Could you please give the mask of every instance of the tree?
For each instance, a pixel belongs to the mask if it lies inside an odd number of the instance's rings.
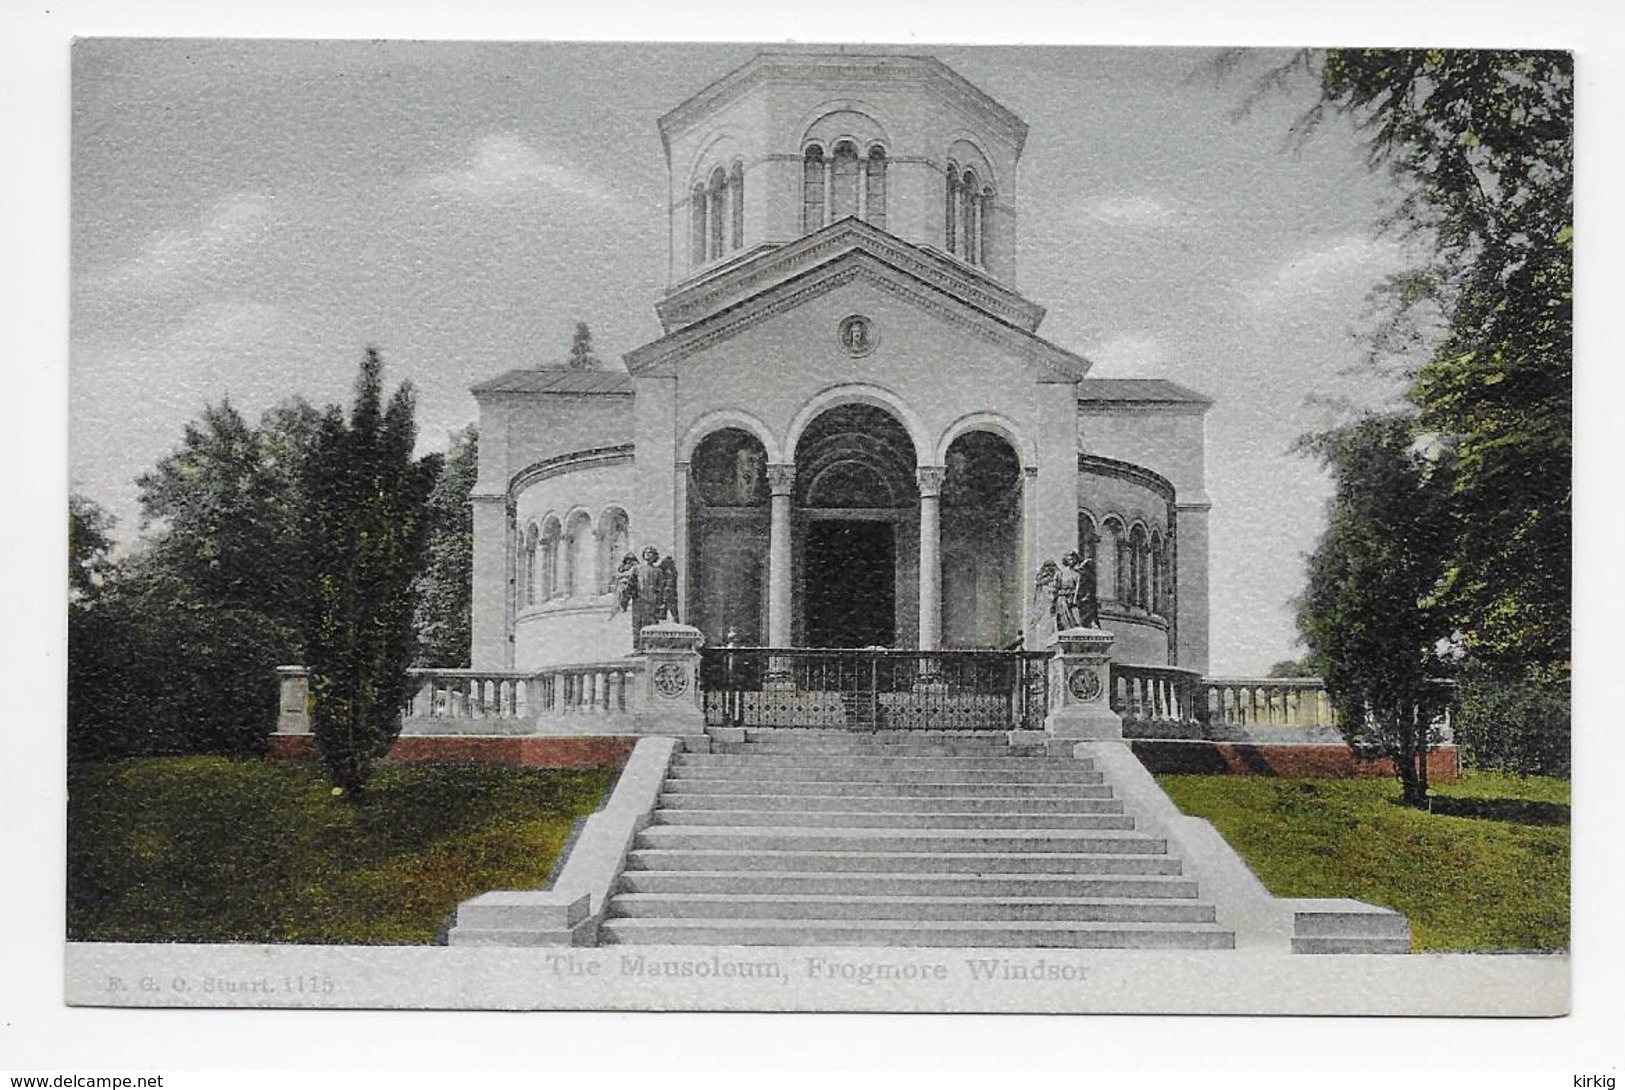
[[[477,430],[472,425],[453,435],[450,449],[428,501],[430,523],[426,569],[419,583],[419,599],[416,626],[419,640],[417,662],[423,666],[466,667],[469,663],[472,629],[471,606],[473,571],[473,527],[471,497],[478,470]]]
[[[112,568],[111,552],[113,544],[111,534],[117,520],[96,502],[75,492],[69,497],[68,576],[70,599],[81,600],[94,595]]]
[[[1405,804],[1427,806],[1427,757],[1436,735],[1432,726],[1447,701],[1441,650],[1454,630],[1448,612],[1437,598],[1445,577],[1454,521],[1446,497],[1453,485],[1449,459],[1418,442],[1413,419],[1405,415],[1371,416],[1353,425],[1305,439],[1303,446],[1321,459],[1335,481],[1327,527],[1309,561],[1308,586],[1297,603],[1298,628],[1322,674],[1329,696],[1341,712],[1339,728],[1352,748],[1390,757],[1400,780]]]
[[[155,533],[149,545],[150,561],[188,587],[191,594],[224,609],[248,609],[296,626],[303,612],[298,597],[305,581],[298,542],[303,503],[300,494],[301,468],[311,449],[319,414],[306,402],[295,399],[267,413],[258,428],[252,428],[229,402],[206,407],[200,420],[186,425],[180,447],[138,478],[143,527]]]
[[[1313,660],[1313,655],[1305,655],[1295,660],[1283,660],[1272,665],[1267,673],[1268,677],[1285,679],[1318,677],[1321,669]]]
[[[1549,673],[1570,658],[1572,354],[1573,57],[1564,52],[1471,50],[1333,50],[1301,53],[1266,77],[1259,87],[1276,86],[1294,71],[1308,71],[1318,80],[1319,102],[1294,127],[1300,138],[1312,133],[1329,113],[1348,116],[1365,140],[1369,165],[1390,170],[1407,195],[1386,226],[1429,243],[1427,265],[1393,278],[1386,296],[1394,306],[1390,331],[1423,304],[1438,309],[1446,329],[1408,391],[1424,429],[1447,436],[1454,452],[1452,499],[1465,516],[1457,524],[1439,600],[1454,618],[1471,657]]]
[[[576,324],[568,360],[568,367],[573,370],[595,370],[599,368],[599,362],[592,351],[592,335],[587,323],[578,320]]]
[[[417,643],[413,623],[430,519],[426,503],[441,468],[439,456],[412,457],[416,438],[414,393],[409,383],[402,383],[385,408],[382,402],[382,360],[371,347],[362,360],[348,421],[340,406],[331,406],[321,419],[304,473],[305,555],[309,580],[304,640],[314,710],[313,731],[338,793],[351,802],[362,802],[373,760],[383,755],[399,734],[402,708],[410,693],[407,671]]]

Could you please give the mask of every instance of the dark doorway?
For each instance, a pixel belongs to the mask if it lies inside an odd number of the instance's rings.
[[[846,647],[893,646],[895,642],[895,538],[892,524],[880,521],[820,519],[808,524],[805,543],[804,609],[806,645],[814,647]]]

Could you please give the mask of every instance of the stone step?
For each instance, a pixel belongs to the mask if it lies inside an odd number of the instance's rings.
[[[1063,921],[947,921],[640,919],[612,919],[601,924],[599,934],[601,942],[691,945],[853,946],[1144,949],[1233,949],[1235,934],[1214,924],[1098,923]]]
[[[1140,923],[1214,923],[1215,906],[1190,900],[1176,901],[1094,898],[992,898],[968,896],[941,896],[696,893],[634,893],[619,893],[611,899],[606,919],[736,919],[821,921],[902,920],[967,921],[1074,921]]]
[[[1180,859],[1160,853],[1142,854],[1074,852],[958,851],[831,851],[717,847],[706,848],[669,848],[635,847],[628,853],[626,870],[705,872],[818,873],[953,875],[1180,875]]]
[[[862,795],[737,793],[705,794],[667,791],[660,796],[658,805],[661,810],[728,811],[822,811],[942,814],[950,813],[1021,814],[1122,814],[1124,809],[1123,801],[1113,798],[1060,796],[1052,797],[962,796],[944,795],[912,797]]]
[[[686,756],[673,764],[667,783],[689,779],[730,779],[769,783],[784,782],[951,783],[979,782],[991,784],[1102,784],[1103,778],[1100,772],[1063,770],[1034,766],[1003,769],[888,767],[861,766],[851,767],[832,767],[816,764],[773,766],[754,766],[746,763],[688,764]]]
[[[654,814],[655,826],[760,827],[783,826],[834,828],[870,827],[904,829],[1034,829],[1057,830],[1102,829],[1125,830],[1134,828],[1134,819],[1124,814],[995,813],[942,811],[921,812],[836,809],[710,810],[674,808],[657,810]]]
[[[1088,772],[1093,770],[1092,762],[1086,759],[1034,756],[964,756],[858,755],[815,753],[758,754],[752,752],[743,754],[733,753],[705,754],[683,753],[672,764],[679,769],[723,768],[774,769],[782,768],[936,770],[989,771],[994,770]]]
[[[1157,838],[1056,828],[1020,830],[955,829],[905,830],[855,828],[839,830],[789,827],[722,827],[653,825],[640,832],[635,843],[638,848],[888,852],[1165,854],[1167,841]]]
[[[755,778],[668,777],[663,789],[665,795],[731,795],[781,797],[809,795],[886,798],[940,798],[1105,799],[1113,797],[1111,788],[1101,783],[1032,783],[942,780],[927,782],[904,782],[891,779],[860,781],[834,776],[821,779],[763,781]]]
[[[872,744],[901,744],[950,742],[1000,747],[1009,745],[1008,734],[999,730],[859,729],[835,727],[817,728],[785,727],[753,727],[744,729],[747,742],[782,742],[811,745],[832,742],[853,741]]]
[[[995,746],[972,742],[946,742],[871,743],[855,741],[825,742],[800,742],[782,741],[760,742],[712,742],[712,754],[756,756],[796,756],[803,755],[834,756],[953,757],[1020,757],[1019,751],[1012,751],[1007,744]]]
[[[1196,881],[1174,875],[1154,875],[956,874],[817,871],[795,872],[750,871],[632,870],[622,872],[617,890],[635,893],[681,893],[822,895],[880,895],[1021,898],[1119,898],[1194,899],[1198,894]]]

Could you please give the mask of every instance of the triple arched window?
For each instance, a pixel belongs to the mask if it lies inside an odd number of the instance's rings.
[[[540,524],[529,522],[519,540],[516,576],[521,606],[534,607],[556,599],[589,597],[613,591],[616,569],[630,548],[629,518],[623,508],[612,505],[599,516],[596,527],[588,513],[579,509],[564,521],[556,514],[548,514]]]
[[[838,140],[828,151],[818,143],[809,144],[804,151],[802,196],[803,232],[811,232],[844,217],[855,216],[883,229],[886,225],[887,181],[888,160],[884,147],[875,143],[860,153],[859,146],[853,140]]]
[[[729,169],[717,165],[702,181],[695,183],[690,197],[691,264],[696,267],[721,258],[727,253],[742,249],[744,236],[744,174],[742,162],[735,161]]]
[[[1112,600],[1119,608],[1138,610],[1161,616],[1170,616],[1174,603],[1171,545],[1160,529],[1149,529],[1139,521],[1127,529],[1118,515],[1107,515],[1102,521],[1097,535],[1093,519],[1086,513],[1079,513],[1079,552],[1096,560],[1097,584],[1101,597]]]
[[[990,183],[978,175],[974,168],[961,166],[950,160],[946,173],[944,213],[945,242],[947,250],[973,265],[985,267],[987,255],[991,252],[990,240],[994,222],[994,192]]]

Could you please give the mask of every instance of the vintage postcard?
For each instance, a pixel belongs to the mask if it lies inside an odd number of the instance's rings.
[[[1569,724],[1574,57],[1552,51],[584,43],[84,38],[73,46],[66,1002],[78,1006],[1559,1016],[1570,1009]]]

